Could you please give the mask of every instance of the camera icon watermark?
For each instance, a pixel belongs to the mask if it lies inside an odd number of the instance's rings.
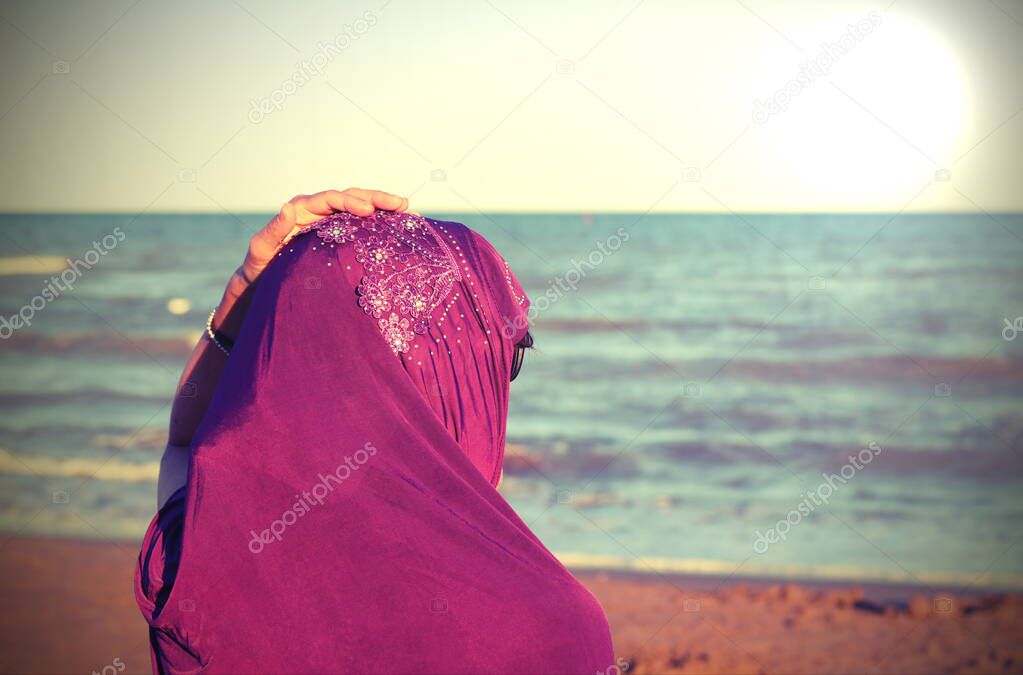
[[[178,181],[182,183],[195,183],[197,179],[197,171],[193,168],[183,168],[178,171]]]
[[[180,611],[187,613],[194,612],[196,608],[195,601],[191,599],[185,599],[179,600],[178,606]]]
[[[441,169],[433,169],[430,173],[430,178],[431,182],[447,182],[447,172],[445,169]]]
[[[808,289],[812,291],[822,291],[826,289],[826,278],[818,276],[813,276],[808,281]]]
[[[446,599],[440,598],[433,598],[430,602],[430,611],[434,613],[446,613],[448,610],[448,604]]]
[[[935,386],[935,396],[942,397],[949,397],[951,394],[951,385],[946,383],[941,383]]]
[[[70,73],[71,67],[70,63],[63,60],[53,61],[52,68],[52,72],[55,74],[66,74]]]
[[[684,384],[683,389],[683,396],[689,398],[697,398],[701,396],[702,392],[702,387],[700,383],[694,382],[689,382]]]
[[[571,75],[575,74],[575,62],[570,60],[559,60],[556,65],[556,73],[562,75]]]
[[[936,614],[949,614],[955,612],[955,602],[951,597],[938,595],[934,598],[933,605],[933,612]]]
[[[322,283],[320,277],[316,276],[307,276],[304,281],[304,285],[307,290],[316,290],[321,289]]]
[[[694,598],[686,598],[683,603],[683,610],[686,612],[699,612],[701,609],[701,600]]]
[[[70,500],[70,496],[68,492],[64,490],[57,490],[52,493],[52,500],[54,504],[68,504]]]
[[[570,504],[572,499],[572,495],[570,490],[558,490],[556,493],[556,502],[559,504]]]
[[[179,395],[183,398],[192,398],[196,396],[198,389],[197,385],[193,382],[190,381],[183,384]]]
[[[950,182],[952,178],[951,170],[944,168],[940,168],[935,171],[934,176],[934,182]]]
[[[685,167],[682,172],[682,180],[685,182],[698,182],[702,180],[702,173],[699,168],[690,166],[691,167]]]

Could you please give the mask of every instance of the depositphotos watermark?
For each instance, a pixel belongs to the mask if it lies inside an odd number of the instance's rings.
[[[281,541],[284,531],[301,517],[309,513],[316,506],[322,506],[327,497],[356,471],[379,451],[368,441],[364,446],[349,456],[331,473],[317,475],[318,481],[310,490],[294,496],[296,502],[286,510],[265,529],[258,533],[254,530],[249,531],[252,537],[247,546],[252,554],[260,554],[267,545]]]
[[[103,667],[101,671],[92,670],[92,675],[115,675],[122,672],[126,669],[126,665],[122,659],[118,657],[113,659],[112,663]]]
[[[848,457],[849,461],[840,468],[837,474],[822,473],[824,480],[813,490],[800,495],[802,499],[793,510],[789,511],[787,515],[764,533],[757,531],[753,547],[754,551],[759,554],[766,553],[771,544],[786,540],[789,532],[805,518],[815,511],[818,506],[827,505],[831,497],[839,488],[851,480],[877,456],[882,452],[882,448],[875,442],[871,442],[856,454]]]
[[[1009,318],[1004,318],[1004,327],[1002,331],[1002,336],[1005,341],[1014,341],[1020,333],[1023,333],[1023,316],[1020,316],[1011,321]]]
[[[282,109],[285,100],[296,93],[304,85],[323,74],[329,64],[379,21],[376,14],[367,10],[361,17],[354,20],[351,25],[345,24],[342,28],[342,32],[336,35],[332,41],[317,43],[317,51],[311,58],[301,61],[293,73],[268,95],[258,100],[254,99],[250,101],[249,121],[253,124],[259,124],[269,115]]]
[[[800,64],[799,73],[791,79],[771,97],[763,101],[755,100],[752,117],[755,124],[765,124],[773,114],[786,111],[791,100],[811,85],[820,77],[828,75],[831,68],[877,28],[882,22],[882,17],[875,12],[871,12],[854,24],[849,24],[846,32],[835,42],[821,42],[821,52],[812,59],[807,60]]]
[[[74,284],[83,276],[85,271],[91,270],[104,257],[127,237],[120,227],[115,227],[110,234],[105,235],[101,240],[93,242],[92,248],[84,252],[80,258],[66,259],[67,267],[58,275],[51,276],[39,294],[30,299],[18,312],[10,316],[0,316],[0,339],[8,339],[18,330],[30,326],[37,312],[41,311],[64,293],[73,290]]]
[[[525,328],[529,323],[556,303],[569,291],[574,291],[589,272],[595,270],[632,238],[626,229],[620,227],[602,242],[598,242],[583,261],[571,260],[571,268],[562,275],[554,278],[545,292],[533,299],[525,316],[507,317],[501,329],[503,335],[509,339]]]
[[[617,657],[615,663],[610,665],[603,670],[599,670],[595,671],[595,675],[622,675],[630,669],[631,664],[622,657]]]

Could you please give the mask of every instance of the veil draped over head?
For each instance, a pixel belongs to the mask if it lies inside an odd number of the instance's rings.
[[[161,673],[595,673],[614,665],[608,626],[600,606],[541,543],[496,491],[502,461],[513,346],[526,334],[528,300],[503,258],[480,236],[461,224],[381,212],[366,218],[335,213],[288,243],[264,272],[211,405],[192,443],[188,485],[175,494],[153,521],[143,543],[136,578],[137,600],[149,624],[154,670]]]

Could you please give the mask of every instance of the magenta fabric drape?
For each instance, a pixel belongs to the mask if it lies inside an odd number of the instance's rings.
[[[500,474],[514,343],[525,333],[529,301],[501,256],[482,237],[460,224],[380,212],[364,220],[339,213],[292,240],[265,271],[210,408],[192,444],[189,481],[155,517],[142,545],[135,582],[139,604],[150,626],[154,670],[161,673],[594,673],[615,665],[607,622],[601,607],[530,531],[495,489]]]

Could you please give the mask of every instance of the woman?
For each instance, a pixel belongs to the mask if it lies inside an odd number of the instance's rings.
[[[154,670],[161,673],[595,673],[614,664],[606,617],[595,600],[544,547],[495,490],[501,475],[509,384],[528,342],[528,300],[505,261],[485,240],[461,224],[427,220],[407,212],[407,200],[386,193],[353,189],[296,197],[252,240],[245,262],[234,274],[181,378],[172,413],[170,439],[160,475],[160,510],[145,537],[136,574],[136,595],[149,627]]]

